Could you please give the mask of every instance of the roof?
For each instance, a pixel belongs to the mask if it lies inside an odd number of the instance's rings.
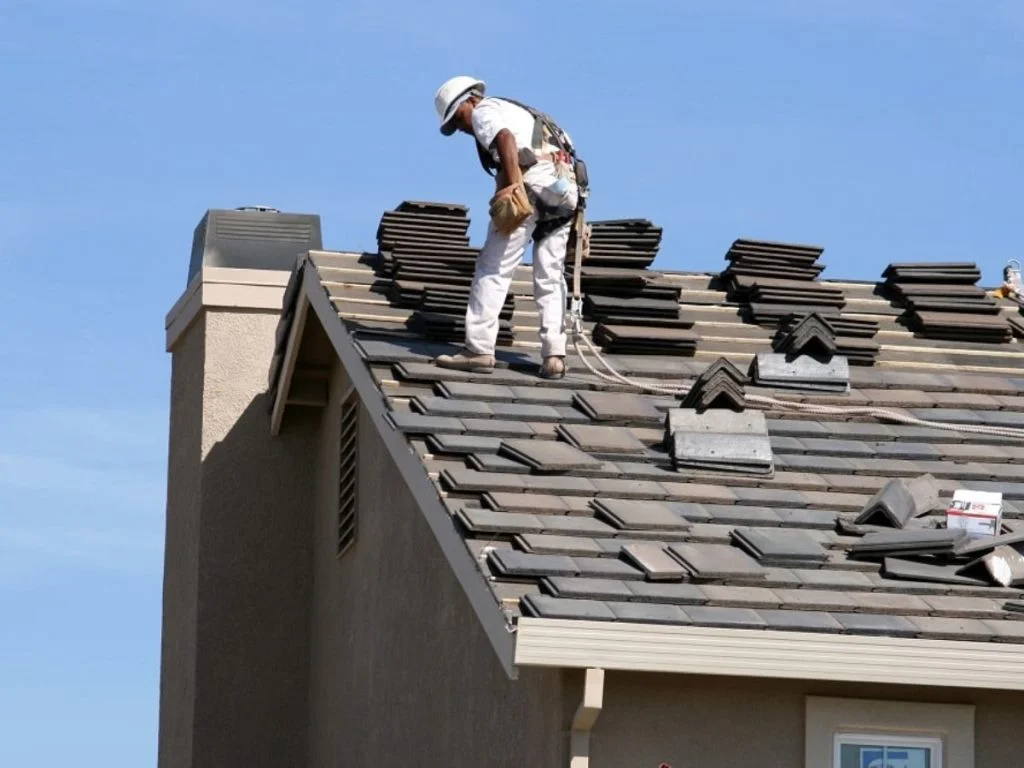
[[[723,639],[722,630],[798,638],[893,638],[895,648],[940,648],[938,641],[961,641],[974,647],[1024,643],[1024,623],[1011,602],[1024,598],[1024,588],[1000,588],[982,580],[949,582],[887,578],[879,560],[851,558],[850,549],[861,540],[852,521],[889,480],[931,475],[945,503],[958,488],[1000,491],[1007,531],[1024,531],[1024,439],[893,423],[853,413],[820,415],[770,407],[765,413],[775,469],[773,477],[675,470],[664,445],[666,413],[681,403],[668,395],[639,394],[591,373],[574,354],[564,380],[544,381],[536,375],[539,348],[529,267],[518,268],[513,281],[514,306],[506,328],[512,345],[498,348],[499,368],[489,375],[438,369],[429,362],[452,346],[408,329],[416,310],[404,306],[385,255],[320,251],[302,257],[288,289],[271,383],[277,395],[276,424],[286,404],[307,301],[322,323],[384,434],[406,446],[415,468],[402,469],[424,503],[444,510],[445,519],[431,521],[440,541],[457,541],[476,581],[492,595],[491,611],[514,630],[538,619],[550,626],[623,627],[667,632],[688,631]],[[878,324],[869,356],[849,369],[850,391],[827,393],[746,387],[746,393],[802,403],[881,406],[905,416],[955,423],[1024,428],[1024,347],[1016,340],[994,343],[923,337],[898,322],[905,310],[872,283],[817,281],[815,291],[839,290],[843,301],[831,316],[853,326]],[[677,292],[692,354],[605,354],[615,369],[628,376],[674,386],[687,384],[722,356],[746,371],[756,353],[772,351],[774,328],[752,323],[750,306],[711,273],[648,272],[648,283]],[[920,528],[942,527],[944,504],[914,524]],[[1017,306],[999,300],[998,316],[1018,315]],[[1024,658],[1015,644],[1014,664]]]

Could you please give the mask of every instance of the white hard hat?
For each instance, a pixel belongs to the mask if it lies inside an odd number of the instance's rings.
[[[471,93],[476,92],[482,95],[487,87],[483,81],[469,76],[457,76],[448,80],[440,86],[435,95],[435,105],[441,124],[441,132],[445,135],[451,135],[454,131],[454,127],[449,124],[455,112]]]

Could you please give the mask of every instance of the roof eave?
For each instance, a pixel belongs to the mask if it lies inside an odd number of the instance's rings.
[[[511,680],[519,676],[513,658],[515,648],[513,635],[501,609],[491,592],[477,564],[466,547],[420,460],[410,449],[405,437],[388,423],[383,399],[350,334],[342,322],[326,291],[319,281],[315,267],[307,261],[303,265],[302,285],[299,302],[306,300],[320,322],[351,382],[405,483],[415,498],[433,534],[493,647],[503,668]],[[294,356],[290,357],[284,370],[294,367]],[[279,386],[279,397],[285,388]]]
[[[1024,690],[1024,645],[847,635],[566,620],[523,618],[518,623],[514,663],[523,667],[598,668],[611,670],[870,683],[1008,690]]]

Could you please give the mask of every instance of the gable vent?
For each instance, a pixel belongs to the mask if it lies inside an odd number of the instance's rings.
[[[358,422],[359,402],[354,390],[343,401],[341,412],[339,455],[339,494],[337,556],[341,557],[354,543],[356,535],[358,500],[357,496],[358,480]]]

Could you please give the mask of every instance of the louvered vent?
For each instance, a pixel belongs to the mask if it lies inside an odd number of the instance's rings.
[[[359,401],[353,391],[342,403],[339,451],[339,491],[337,556],[341,557],[354,543],[356,535],[358,500],[357,496],[358,480],[358,421]]]

